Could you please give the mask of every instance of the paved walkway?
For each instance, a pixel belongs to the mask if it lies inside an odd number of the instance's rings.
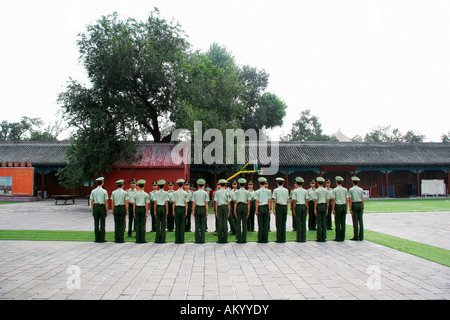
[[[249,243],[243,245],[234,243],[222,245],[214,243],[198,244],[189,243],[178,245],[173,243],[159,244],[149,243],[140,245],[132,243],[117,244],[111,243],[0,241],[0,299],[222,299],[442,299],[450,299],[450,268],[404,253],[366,241],[361,242],[347,241],[340,243],[329,241],[325,243],[310,242],[304,243],[267,244]],[[83,230],[92,230],[92,219],[85,201],[72,205],[55,205],[50,200],[32,203],[0,205],[0,229]],[[389,229],[382,221],[393,218],[386,214],[369,214],[365,216],[366,228],[422,242],[437,235],[443,235],[447,247],[450,212],[426,214],[401,214],[402,219],[395,222],[395,227]],[[113,220],[111,215],[107,220],[107,230],[113,230]],[[214,219],[208,219],[209,227],[213,230]],[[428,216],[432,218],[419,220]]]

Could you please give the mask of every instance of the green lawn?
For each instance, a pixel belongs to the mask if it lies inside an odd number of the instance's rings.
[[[450,199],[443,198],[439,199],[404,199],[396,200],[392,199],[388,200],[369,200],[365,201],[365,213],[378,213],[401,212],[425,212],[446,211],[450,211]]]

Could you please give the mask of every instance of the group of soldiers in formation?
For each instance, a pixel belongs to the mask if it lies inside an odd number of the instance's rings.
[[[285,180],[280,177],[276,178],[277,188],[272,191],[268,188],[267,178],[258,177],[259,189],[253,191],[253,183],[242,178],[232,183],[232,188],[228,188],[228,182],[224,178],[218,181],[216,190],[213,194],[213,201],[216,220],[217,243],[228,243],[228,224],[238,243],[247,243],[247,231],[254,231],[256,214],[258,225],[258,243],[267,243],[270,226],[270,213],[274,213],[276,220],[276,242],[286,242],[286,226],[288,207],[292,209],[293,228],[297,233],[296,242],[306,242],[306,227],[308,214],[308,229],[317,231],[317,242],[326,242],[327,230],[332,230],[331,215],[335,215],[335,241],[345,241],[346,216],[349,208],[353,219],[354,237],[350,240],[363,240],[364,192],[357,184],[360,180],[357,176],[352,177],[353,187],[348,190],[342,186],[344,179],[337,175],[335,188],[330,188],[331,181],[320,177],[311,181],[309,190],[303,188],[304,178],[295,177],[295,188],[290,193],[283,185]],[[146,181],[132,179],[128,190],[124,191],[124,179],[116,181],[117,189],[112,192],[111,197],[115,226],[115,242],[120,243],[124,242],[126,216],[128,216],[128,237],[132,237],[133,221],[136,234],[136,243],[146,243],[146,223],[149,211],[151,215],[151,231],[155,233],[155,243],[162,243],[166,242],[166,231],[175,231],[175,243],[185,243],[185,232],[191,232],[191,212],[195,219],[195,243],[204,243],[210,196],[205,189],[206,183],[204,179],[197,179],[198,190],[191,188],[190,183],[181,178],[175,182],[178,188],[175,192],[173,182],[168,183],[169,191],[164,190],[167,181],[161,180],[152,183],[153,191],[149,193],[144,192]],[[91,192],[90,200],[94,224],[95,242],[105,242],[105,220],[108,215],[108,193],[103,187],[105,178],[101,177],[96,179],[98,187]]]

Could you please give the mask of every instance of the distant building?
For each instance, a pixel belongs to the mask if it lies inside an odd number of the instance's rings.
[[[340,142],[350,142],[353,140],[341,132],[341,131],[340,127],[337,132],[330,134],[330,137],[335,137]]]

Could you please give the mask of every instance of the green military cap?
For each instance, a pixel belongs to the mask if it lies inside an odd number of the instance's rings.
[[[157,186],[158,185],[157,182],[153,181],[155,182],[152,182],[152,186]]]
[[[233,185],[238,183],[235,181],[232,182]]]
[[[247,183],[246,179],[244,178],[239,178],[238,181],[239,184],[243,184]]]
[[[169,183],[168,181],[168,186],[174,186],[174,184],[171,180]]]
[[[305,180],[301,177],[296,177],[295,180],[295,182],[298,182],[303,183],[304,181]]]
[[[98,177],[98,179],[97,177],[95,181],[104,181],[105,178],[103,177]]]
[[[129,184],[134,183],[136,183],[136,179],[133,179],[129,181]]]
[[[137,184],[146,184],[146,180],[142,179],[140,180],[139,181],[138,179]]]
[[[285,180],[285,179],[281,177],[277,177],[276,180],[276,181],[280,181],[284,182]]]
[[[248,181],[247,185],[248,184],[249,185],[253,185],[253,182],[252,181]]]
[[[357,176],[352,176],[351,179],[353,181],[360,181],[360,178],[356,177]]]
[[[319,182],[323,182],[326,180],[322,177],[319,177],[315,179]]]
[[[157,185],[165,185],[166,183],[166,181],[162,179],[157,181]]]
[[[207,182],[203,179],[198,179],[197,182],[198,185],[205,185],[206,183]]]
[[[178,183],[176,184],[183,183],[186,181],[184,179],[179,179],[175,182]]]
[[[326,179],[325,182],[327,183],[331,183],[331,180],[330,179]]]
[[[265,182],[268,180],[264,177],[259,177],[258,180],[258,182]]]
[[[313,178],[310,182],[310,184],[313,183],[315,183],[315,180]]]
[[[336,176],[335,179],[337,181],[344,181],[344,179],[340,176]]]
[[[123,184],[124,183],[124,179],[119,179],[121,180],[117,180],[116,183],[117,184]]]
[[[228,181],[224,179],[220,179],[219,182],[221,184],[226,184],[227,182]]]
[[[186,180],[185,185],[190,185],[190,183],[191,182],[187,181]]]

